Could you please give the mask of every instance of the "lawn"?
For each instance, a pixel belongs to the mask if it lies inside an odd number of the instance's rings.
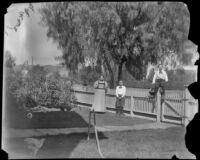
[[[29,129],[56,128],[67,128],[78,127],[82,128],[83,127],[87,127],[88,125],[87,123],[80,115],[73,111],[71,112],[57,111],[55,112],[47,112],[49,113],[37,112],[33,113],[33,117],[32,119],[28,119],[26,116],[26,112],[19,112],[14,115],[8,115],[6,123],[7,126],[11,128],[24,129]]]
[[[173,128],[163,129],[152,129],[117,132],[109,132],[99,133],[100,145],[103,153],[106,158],[171,158],[174,154],[179,158],[196,158],[191,154],[190,154],[185,146],[184,138],[185,134],[185,128],[178,126]],[[94,134],[91,134],[91,139],[87,142],[87,133],[72,133],[70,134],[61,134],[52,136],[36,137],[34,138],[45,138],[45,142],[38,152],[37,157],[42,158],[100,158],[97,148]],[[20,129],[31,128],[60,128],[87,127],[88,123],[89,109],[81,108],[82,109],[77,109],[71,112],[66,112],[62,111],[45,113],[35,113],[32,120],[25,117],[25,112],[13,112],[8,115],[7,119],[10,119],[9,124],[7,121],[7,126]],[[152,123],[152,121],[137,118],[125,117],[118,118],[115,114],[106,112],[108,113],[97,115],[97,126],[124,126],[148,123]],[[21,154],[27,157],[30,152],[25,143],[23,138],[6,138],[4,141],[7,145],[8,150],[17,154]]]
[[[165,130],[161,129],[153,130],[141,130],[135,131],[113,132],[108,132],[104,133],[102,138],[100,141],[101,148],[103,153],[105,157],[110,158],[171,158],[174,154],[180,158],[196,158],[188,152],[184,142],[184,134],[185,136],[184,128],[170,128]],[[97,148],[95,148],[95,144],[94,140],[90,142],[84,141],[77,146],[69,157],[74,158],[88,158],[86,157],[93,158],[99,158],[99,154],[96,154]]]
[[[83,108],[79,109],[78,107],[76,110],[69,112],[64,111],[46,112],[48,113],[37,112],[33,113],[33,118],[31,119],[26,118],[26,112],[21,111],[9,112],[9,113],[6,117],[7,120],[5,121],[7,126],[11,128],[22,129],[40,129],[49,128],[47,129],[54,128],[83,128],[88,127],[89,113],[89,109]],[[129,125],[149,123],[153,121],[138,119],[140,118],[122,117],[120,118],[115,116],[115,114],[106,112],[108,113],[102,114],[100,114],[96,115],[96,119],[97,123],[98,126],[102,126],[106,125],[113,126],[129,126]]]
[[[184,139],[185,132],[184,128],[180,127],[176,127],[163,130],[165,129],[147,130],[128,131],[118,132],[111,132],[99,133],[100,144],[102,152],[106,158],[167,158],[171,159],[172,156],[175,155],[179,158],[196,158],[191,154],[189,153],[185,146]],[[96,145],[95,138],[93,134],[88,142],[86,133],[74,133],[65,135],[62,134],[54,136],[37,137],[40,138],[45,138],[45,142],[38,152],[37,157],[40,158],[100,158]],[[26,156],[31,152],[26,148],[22,138],[13,138],[8,140],[10,150],[13,150],[18,153],[23,154]]]

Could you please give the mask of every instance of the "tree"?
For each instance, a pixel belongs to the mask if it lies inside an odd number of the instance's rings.
[[[34,11],[34,7],[32,3],[29,3],[27,7],[24,8],[24,11],[19,11],[18,14],[17,23],[13,26],[7,26],[8,29],[13,30],[14,30],[16,33],[21,24],[25,16],[28,16],[29,18],[31,10],[33,13]],[[5,28],[5,34],[8,35],[8,33]]]
[[[93,85],[94,82],[98,79],[99,79],[100,75],[100,71],[98,67],[86,66],[88,67],[82,67],[84,68],[80,69],[79,74],[80,78],[82,81],[84,85]]]
[[[56,2],[52,3],[45,3],[44,6],[38,11],[42,14],[41,24],[48,27],[47,33],[47,37],[52,38],[57,44],[58,42],[58,48],[62,50],[63,54],[61,57],[64,61],[64,63],[68,69],[75,73],[76,72],[78,71],[78,66],[80,63],[84,63],[84,57],[82,53],[83,48],[79,42],[80,35],[79,32],[79,20],[74,13],[74,5],[72,5],[76,2]]]
[[[62,49],[63,53],[62,57],[65,61],[66,66],[77,73],[79,64],[85,65],[85,58],[89,58],[96,59],[100,63],[99,67],[103,66],[110,77],[110,86],[112,89],[115,85],[116,79],[118,80],[122,78],[122,69],[124,65],[127,70],[135,79],[140,80],[144,77],[148,63],[148,62],[157,63],[164,60],[173,53],[180,57],[183,50],[183,42],[187,40],[187,38],[189,27],[189,14],[183,4],[178,2],[164,2],[160,4],[156,2],[58,2],[45,4],[40,10],[42,17],[42,24],[48,28],[47,36],[57,42],[60,49]],[[114,74],[117,66],[117,79]]]
[[[12,55],[10,51],[6,51],[5,54],[5,60],[4,60],[5,62],[5,66],[8,68],[13,69],[16,64],[15,65],[15,60],[16,60]]]

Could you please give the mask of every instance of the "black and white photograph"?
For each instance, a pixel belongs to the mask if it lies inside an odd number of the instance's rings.
[[[191,18],[188,6],[184,2],[156,1],[111,2],[107,1],[62,1],[60,2],[51,2],[13,3],[7,8],[7,12],[4,16],[3,77],[2,112],[2,149],[7,152],[10,159],[86,158],[130,158],[137,159],[152,158],[170,159],[174,157],[181,159],[196,159],[195,155],[188,150],[185,141],[186,128],[198,111],[198,100],[194,99],[187,87],[197,81],[197,68],[194,64],[199,59],[198,46],[188,38],[190,27]]]

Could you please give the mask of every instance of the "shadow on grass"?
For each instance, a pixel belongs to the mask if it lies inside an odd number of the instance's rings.
[[[79,146],[84,149],[80,150],[84,152],[85,147],[87,149],[91,143],[95,143],[96,142],[91,139],[95,139],[95,137],[94,133],[91,133],[90,137],[90,141],[87,141],[87,133],[73,133],[69,134],[62,134],[51,136],[32,137],[30,138],[40,139],[44,138],[45,139],[44,143],[37,153],[36,158],[69,158],[72,153],[77,146],[82,142],[83,144]],[[27,144],[24,142],[24,138],[10,138],[7,142],[8,154],[10,150],[11,154],[12,152],[25,155],[24,156],[24,158],[28,157],[31,151],[27,148]],[[98,133],[99,137],[99,140],[106,139],[108,138],[101,132]],[[97,152],[97,148],[94,148],[94,150],[90,152]]]
[[[13,128],[18,129],[35,129],[66,128],[87,128],[88,126],[87,120],[83,118],[81,114],[74,111],[69,112],[61,111],[43,113],[41,112],[33,113],[33,118],[29,120],[26,116],[27,112],[23,109],[19,109],[20,107],[15,101],[13,97],[7,95],[4,110],[4,117],[5,127]],[[87,141],[87,133],[80,133],[62,134],[50,136],[51,135],[39,137],[28,137],[38,139],[45,138],[44,144],[39,150],[36,157],[43,158],[65,158],[69,157],[73,151],[80,144],[81,140],[82,142],[81,146],[84,150],[85,146],[90,144],[84,142],[90,142],[94,143],[95,137],[94,131],[93,133],[90,133],[90,141]],[[6,141],[6,150],[11,153],[15,153],[20,155],[24,155],[24,158],[29,156],[30,152],[31,152],[27,145],[29,145],[23,140],[26,138],[6,138],[5,143]],[[100,140],[103,139],[107,139],[103,133],[99,131],[98,135]],[[93,127],[91,123],[91,132]],[[94,153],[96,150],[94,147]],[[85,116],[88,114],[86,112]]]
[[[46,139],[45,142],[42,147],[39,151],[37,157],[42,158],[68,158],[73,151],[78,145],[81,141],[87,141],[87,133],[73,133],[71,134],[66,134],[68,135],[61,134],[56,136],[52,136],[44,137]],[[101,132],[98,133],[100,141],[101,140],[104,139],[107,139],[107,137]],[[95,136],[92,132],[90,136],[91,139],[95,139]],[[86,145],[85,143],[84,145]],[[95,149],[94,150],[95,152]]]
[[[88,127],[88,123],[78,114],[75,112],[74,111],[70,112],[56,111],[58,112],[40,113],[33,113],[33,118],[31,119],[26,118],[26,115],[18,116],[18,115],[9,120],[9,127],[13,128],[22,129],[41,129],[60,128],[86,128]]]
[[[23,129],[36,129],[63,128],[83,128],[88,127],[88,123],[86,122],[82,116],[74,111],[68,112],[69,111],[65,111],[45,112],[47,113],[41,112],[34,112],[33,115],[32,119],[28,119],[26,116],[28,112],[22,109],[18,109],[20,108],[12,96],[8,96],[10,97],[6,97],[6,102],[4,107],[5,109],[5,125],[10,128]]]

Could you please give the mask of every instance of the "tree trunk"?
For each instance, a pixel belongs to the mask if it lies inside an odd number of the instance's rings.
[[[115,81],[114,74],[112,73],[110,73],[111,78],[110,81],[110,88],[113,89],[115,88]]]
[[[118,84],[121,79],[122,81],[122,73],[123,65],[126,60],[126,58],[124,56],[121,60],[121,61],[118,67]]]
[[[109,62],[108,61],[108,60],[105,54],[104,55],[104,61],[110,75],[110,80],[109,87],[112,89],[116,88],[115,87],[115,81],[114,74]]]
[[[123,62],[121,62],[118,67],[118,82],[117,82],[118,84],[121,79],[122,81],[122,74]]]

